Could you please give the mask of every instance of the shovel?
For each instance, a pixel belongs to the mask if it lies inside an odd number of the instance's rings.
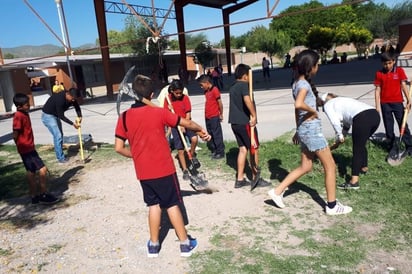
[[[402,140],[406,126],[407,119],[408,115],[409,112],[407,108],[405,108],[399,135],[399,140],[395,141],[395,143],[390,152],[387,158],[387,162],[392,166],[397,166],[401,164],[405,159],[408,154],[402,146]]]
[[[250,135],[251,143],[250,152],[252,157],[251,157],[250,161],[252,170],[256,172],[255,177],[251,184],[251,191],[255,189],[259,183],[260,177],[261,172],[260,167],[258,167],[255,160],[255,156],[257,145],[256,139],[255,136],[255,127],[253,126],[254,127],[250,127]],[[252,102],[253,103],[254,102],[253,95],[253,72],[251,68],[249,71],[248,77],[249,83],[249,95]]]
[[[404,109],[404,113],[403,117],[399,134],[399,140],[397,140],[389,153],[388,157],[387,158],[387,162],[392,166],[397,166],[401,164],[405,159],[408,154],[408,152],[403,148],[402,147],[402,140],[405,130],[409,111],[407,107]],[[412,91],[409,84],[409,91],[408,95],[410,100]]]
[[[186,142],[186,140],[179,126],[177,126],[177,128],[181,141],[183,144],[188,157],[190,163],[188,167],[189,173],[189,177],[191,182],[191,186],[194,190],[198,190],[199,187],[204,188],[208,185],[208,181],[204,178],[203,174],[200,174],[197,169],[200,167],[200,163],[197,161],[195,162],[188,146]],[[168,95],[166,95],[166,99],[171,111],[175,114],[175,112],[171,103]]]

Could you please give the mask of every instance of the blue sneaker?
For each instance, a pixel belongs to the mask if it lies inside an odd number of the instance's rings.
[[[193,251],[197,248],[198,244],[196,239],[191,237],[192,236],[188,235],[189,243],[189,245],[182,244],[180,245],[181,255],[183,257],[189,257],[191,256]]]
[[[147,243],[147,255],[149,258],[153,258],[158,257],[160,250],[160,245],[155,245],[157,246],[150,245],[150,239]]]

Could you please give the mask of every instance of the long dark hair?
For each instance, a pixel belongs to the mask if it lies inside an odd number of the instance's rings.
[[[312,69],[318,62],[320,58],[319,54],[316,52],[312,50],[305,50],[301,52],[300,52],[296,58],[296,66],[298,74],[299,75],[303,75],[306,80],[310,82],[311,77],[310,73]]]
[[[318,95],[319,93],[314,83],[312,82],[311,75],[312,68],[317,64],[320,58],[319,54],[316,52],[312,50],[304,50],[298,54],[295,60],[296,60],[296,69],[297,73],[296,77],[303,75],[306,81],[308,81],[311,86],[311,89],[316,98],[316,101],[320,100],[319,99]],[[318,104],[316,104],[316,110],[318,110]]]

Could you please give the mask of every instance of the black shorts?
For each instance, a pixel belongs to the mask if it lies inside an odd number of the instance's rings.
[[[244,146],[249,150],[251,146],[251,142],[250,135],[251,132],[249,124],[243,125],[236,124],[232,124],[231,127],[236,139],[237,143],[239,147]],[[259,142],[257,128],[258,127],[254,127],[255,137],[257,148],[259,147]]]
[[[20,155],[21,157],[26,170],[31,172],[34,173],[39,170],[45,166],[42,160],[38,154],[36,150],[23,154]]]
[[[171,174],[171,175],[155,179],[142,180],[140,181],[143,192],[144,202],[149,206],[159,204],[161,208],[169,208],[173,206],[178,205],[182,203],[182,199],[179,182],[176,173]]]

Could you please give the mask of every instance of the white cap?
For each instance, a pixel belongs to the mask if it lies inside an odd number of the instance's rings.
[[[320,96],[320,97],[323,102],[325,102],[327,98],[328,94],[329,93],[325,93]]]

